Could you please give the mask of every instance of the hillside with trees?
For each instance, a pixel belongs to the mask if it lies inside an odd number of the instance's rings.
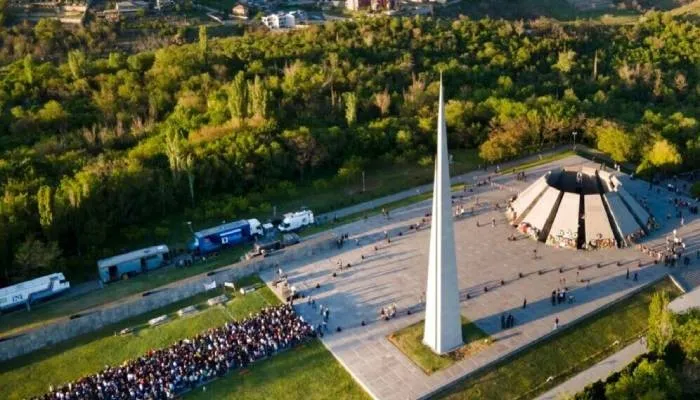
[[[451,148],[478,148],[482,159],[495,163],[548,144],[571,141],[571,131],[581,132],[578,139],[610,153],[617,162],[638,162],[640,175],[700,168],[699,102],[700,28],[695,23],[652,12],[634,25],[562,24],[542,19],[529,22],[482,19],[373,18],[331,23],[285,34],[255,32],[239,37],[211,40],[203,28],[196,43],[129,55],[114,52],[100,59],[76,48],[49,62],[28,54],[6,65],[0,72],[0,281],[3,285],[52,270],[65,270],[72,279],[93,273],[95,259],[115,252],[115,238],[123,238],[128,229],[177,213],[193,219],[230,218],[271,212],[270,196],[293,193],[298,182],[312,182],[320,189],[330,181],[348,179],[379,160],[388,163],[425,163],[433,155],[438,74],[442,70],[446,84],[448,130]]]

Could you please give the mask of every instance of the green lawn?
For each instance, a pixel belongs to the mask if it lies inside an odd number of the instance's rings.
[[[531,398],[559,384],[576,373],[584,370],[635,340],[647,330],[648,308],[653,293],[663,290],[668,291],[672,299],[681,293],[671,281],[666,279],[651,287],[598,313],[519,354],[482,373],[465,380],[437,397],[455,399],[524,399]],[[555,377],[553,381],[546,383],[549,376]]]
[[[206,307],[206,299],[221,294],[219,290],[200,295],[138,317],[130,319],[78,338],[69,340],[0,364],[0,399],[19,399],[41,394],[47,390],[50,384],[58,385],[98,371],[107,364],[114,365],[139,356],[150,349],[165,347],[181,339],[193,336],[209,328],[220,326],[232,319],[241,319],[267,305],[279,304],[279,300],[264,284],[261,289],[246,296],[238,295],[225,306]],[[164,314],[174,314],[177,310],[191,304],[199,304],[201,312],[184,318],[175,318],[170,322],[154,328],[145,328],[147,319]],[[132,335],[116,336],[115,333],[126,327],[144,327]],[[239,281],[239,285],[263,284],[257,276],[250,276]]]
[[[490,339],[488,335],[466,318],[462,317],[462,338],[465,345],[459,349],[445,355],[437,355],[427,346],[422,343],[424,324],[424,320],[404,328],[388,336],[389,341],[399,348],[404,354],[422,369],[425,373],[430,374],[444,368],[448,367],[463,358],[471,355],[481,350],[490,343]]]
[[[4,336],[51,322],[56,319],[74,314],[87,309],[127,297],[131,295],[149,290],[183,279],[237,262],[250,246],[244,246],[222,252],[218,257],[211,258],[206,262],[196,264],[191,267],[183,268],[168,267],[152,271],[147,274],[139,275],[126,281],[121,281],[106,285],[104,289],[94,291],[84,295],[72,298],[61,299],[33,306],[31,313],[23,310],[0,316],[0,333]]]
[[[291,400],[302,399],[306,400],[339,399],[371,399],[356,383],[352,378],[324,347],[320,341],[315,340],[309,343],[276,356],[271,360],[252,365],[249,370],[242,373],[237,371],[208,385],[205,392],[200,388],[186,395],[185,399],[196,399],[207,400],[218,399],[245,400]]]
[[[513,168],[504,168],[501,173],[504,174],[515,173],[519,172],[555,161],[566,158],[577,154],[574,151],[568,150],[546,156],[541,159],[534,160],[530,162],[520,164]]]

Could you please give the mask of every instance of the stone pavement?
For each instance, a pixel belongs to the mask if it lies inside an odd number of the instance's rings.
[[[672,270],[651,264],[649,259],[634,248],[604,250],[587,252],[553,248],[525,238],[511,243],[505,239],[512,231],[502,212],[492,207],[497,200],[501,203],[515,191],[523,189],[535,178],[554,166],[590,164],[587,160],[574,156],[528,172],[529,182],[517,182],[510,174],[496,177],[495,181],[504,188],[481,187],[461,200],[469,211],[473,205],[476,214],[456,221],[455,231],[462,313],[494,338],[495,342],[480,352],[432,375],[426,375],[386,339],[387,335],[422,319],[422,296],[426,281],[429,229],[408,230],[408,225],[417,223],[429,210],[429,200],[392,212],[391,220],[378,216],[333,229],[339,233],[349,233],[350,239],[344,247],[323,260],[284,266],[291,284],[330,309],[329,332],[322,341],[352,375],[376,399],[410,399],[423,397],[552,333],[554,318],[558,317],[561,325],[569,324],[661,278]],[[551,306],[550,292],[565,285],[576,300],[574,304]],[[377,321],[379,308],[396,303],[401,315],[390,321]],[[308,320],[317,325],[321,320],[318,309],[302,302],[296,309]],[[402,230],[406,234],[393,237],[391,243],[368,242],[366,236],[381,235],[384,230]],[[663,244],[665,235],[678,223],[670,220],[651,238],[654,245]],[[515,315],[516,327],[500,330],[500,317],[503,312]],[[687,222],[679,234],[690,236],[700,228],[697,218]],[[638,281],[624,279],[628,268],[639,276]],[[345,271],[337,271],[338,262],[353,265]],[[668,207],[666,199],[658,195],[659,208]],[[269,283],[274,277],[274,271],[262,275]],[[637,184],[630,182],[630,191],[635,193]],[[526,309],[521,308],[524,298],[529,302]],[[645,262],[643,269],[637,266],[639,261]],[[496,219],[496,228],[491,226],[492,219]],[[533,258],[535,248],[539,257]],[[334,332],[340,326],[343,332]]]
[[[570,379],[538,397],[537,400],[555,400],[567,395],[572,395],[581,391],[588,385],[599,380],[603,380],[613,373],[621,370],[639,356],[647,351],[646,345],[639,340],[629,345],[618,352],[603,360],[586,370],[576,375]]]

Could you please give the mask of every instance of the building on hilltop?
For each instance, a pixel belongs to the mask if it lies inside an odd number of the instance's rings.
[[[294,13],[284,13],[280,12],[262,17],[262,23],[267,27],[271,29],[288,29],[296,27],[296,19]]]
[[[128,0],[126,1],[121,1],[117,2],[115,8],[117,12],[121,15],[125,16],[129,16],[137,14],[140,12],[145,12],[149,7],[149,3],[144,1],[134,0]]]
[[[231,14],[235,17],[240,18],[247,19],[250,11],[248,6],[247,5],[242,3],[237,3],[232,9]]]
[[[368,8],[371,6],[371,0],[346,0],[345,3],[345,8],[348,10],[355,11]]]

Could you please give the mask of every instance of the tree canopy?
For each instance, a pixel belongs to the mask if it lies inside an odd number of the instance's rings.
[[[320,178],[345,180],[368,160],[423,163],[432,160],[439,72],[445,76],[449,141],[452,148],[478,148],[484,160],[494,163],[549,144],[570,142],[572,131],[580,132],[584,141],[611,153],[617,161],[645,162],[661,171],[699,167],[698,114],[700,47],[700,28],[691,22],[652,12],[633,26],[604,26],[584,23],[563,25],[544,19],[521,21],[381,17],[333,22],[283,34],[249,32],[242,36],[214,39],[202,28],[195,43],[130,54],[93,51],[76,38],[89,36],[93,42],[112,33],[90,26],[92,34],[67,32],[58,24],[44,20],[34,27],[30,37],[43,49],[40,57],[3,46],[0,61],[6,63],[0,74],[0,280],[7,283],[26,277],[17,257],[23,244],[36,239],[48,248],[55,242],[61,252],[53,267],[77,276],[94,269],[94,260],[116,252],[115,237],[127,237],[141,224],[183,211],[193,218],[231,218],[270,210],[269,196],[293,193],[294,183]]]

